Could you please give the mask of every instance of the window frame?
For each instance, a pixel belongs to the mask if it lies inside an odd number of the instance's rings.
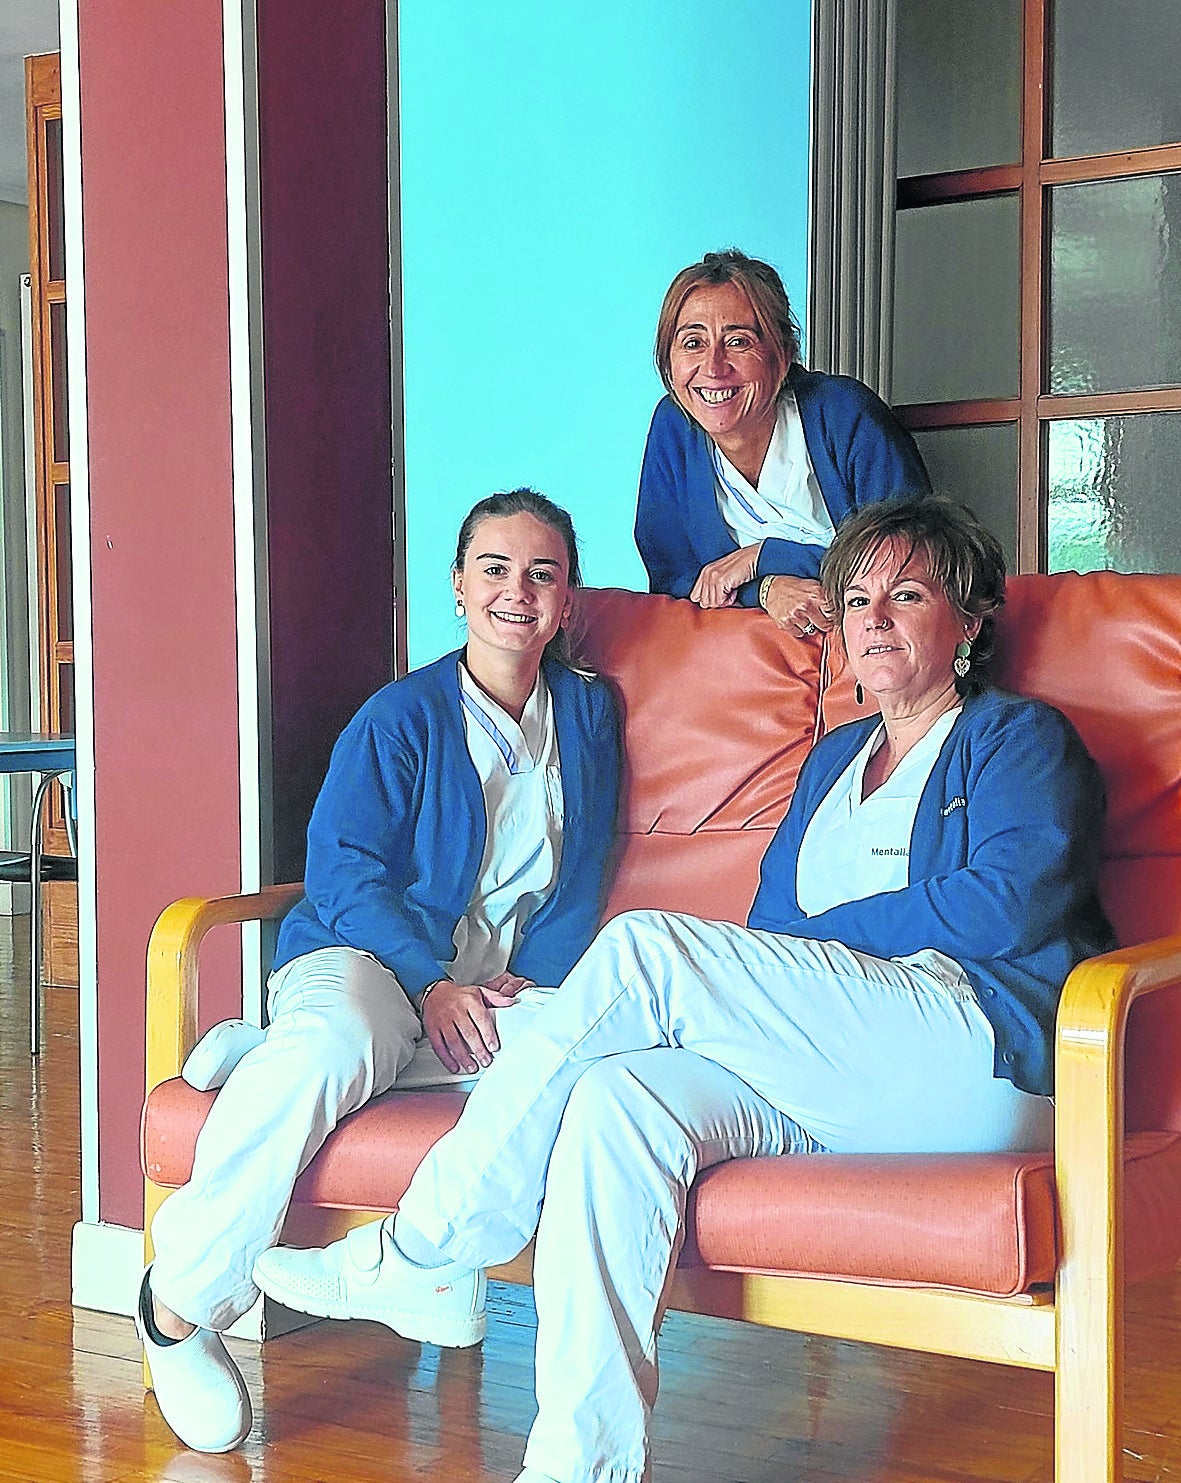
[[[1051,0],[1025,0],[1022,9],[1021,160],[1012,164],[899,178],[896,187],[896,211],[1015,194],[1018,199],[1020,246],[1019,281],[1019,389],[1017,397],[898,405],[894,411],[911,430],[943,429],[1002,423],[1018,425],[1018,471],[1015,569],[1019,572],[1045,571],[1048,558],[1047,441],[1042,431],[1051,421],[1155,411],[1181,412],[1181,385],[1137,391],[1067,395],[1045,392],[1048,313],[1047,291],[1048,269],[1047,196],[1051,187],[1157,174],[1181,168],[1181,142],[1095,155],[1047,158],[1051,96]]]

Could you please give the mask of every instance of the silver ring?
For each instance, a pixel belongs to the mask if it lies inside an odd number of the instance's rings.
[[[816,625],[809,621],[802,630],[802,635],[807,635],[814,634],[817,630]]]

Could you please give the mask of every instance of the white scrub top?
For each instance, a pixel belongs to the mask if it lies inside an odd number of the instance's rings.
[[[560,863],[564,805],[556,729],[550,695],[542,674],[525,706],[520,724],[479,688],[461,662],[459,676],[467,745],[483,789],[487,826],[483,856],[472,898],[452,937],[456,955],[447,972],[452,981],[465,984],[483,982],[506,969],[527,920],[545,900],[555,884]]]
[[[814,916],[836,906],[881,893],[901,890],[908,885],[910,843],[919,801],[942,746],[962,708],[958,706],[939,718],[882,785],[866,798],[862,798],[866,765],[885,740],[884,726],[877,727],[818,806],[807,826],[797,859],[796,890],[798,903],[807,916]],[[926,970],[959,987],[967,983],[966,974],[952,958],[931,948],[898,960]]]
[[[715,444],[712,449],[718,509],[733,539],[742,547],[773,537],[828,548],[835,531],[810,461],[794,393],[787,390],[779,401],[774,432],[755,489]]]

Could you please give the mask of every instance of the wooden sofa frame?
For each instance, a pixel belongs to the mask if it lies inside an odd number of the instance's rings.
[[[678,1270],[671,1289],[670,1307],[791,1330],[1055,1372],[1055,1483],[1116,1483],[1122,1478],[1124,1041],[1129,1009],[1138,997],[1181,984],[1181,937],[1171,937],[1080,963],[1066,982],[1057,1019],[1055,1169],[1061,1253],[1054,1290],[1001,1298],[949,1290],[791,1276],[686,1268]],[[298,885],[278,885],[253,894],[180,900],[162,912],[151,937],[148,955],[147,1089],[177,1075],[197,1033],[198,957],[203,938],[215,926],[280,918],[302,894]],[[328,1240],[379,1212],[333,1211],[317,1236]],[[529,1282],[527,1255],[493,1273],[508,1281]],[[146,1182],[145,1229],[169,1191]]]

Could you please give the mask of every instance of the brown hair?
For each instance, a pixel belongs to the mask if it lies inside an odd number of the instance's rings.
[[[707,253],[701,262],[685,267],[674,277],[664,297],[658,320],[654,351],[656,367],[666,388],[671,392],[671,358],[672,344],[681,310],[687,297],[698,288],[734,283],[747,295],[761,337],[778,348],[786,369],[799,355],[800,329],[779,274],[770,264],[746,255],[734,247],[720,251]]]
[[[972,646],[972,667],[967,678],[955,682],[962,695],[983,688],[986,668],[993,656],[995,645],[994,616],[1005,600],[1005,558],[998,540],[966,505],[943,495],[902,496],[859,507],[842,521],[821,563],[820,576],[827,604],[840,620],[848,587],[886,544],[897,543],[907,549],[907,562],[919,550],[925,553],[932,578],[940,585],[952,607],[966,618],[979,618],[982,624]]]
[[[568,580],[571,587],[581,586],[581,574],[577,540],[571,516],[566,510],[532,488],[523,487],[508,491],[497,492],[477,502],[463,520],[458,535],[454,571],[461,572],[468,551],[478,528],[485,519],[510,517],[522,513],[529,514],[552,529],[563,538],[568,559]],[[546,646],[546,653],[566,663],[570,663],[569,648],[565,629],[560,629]]]

